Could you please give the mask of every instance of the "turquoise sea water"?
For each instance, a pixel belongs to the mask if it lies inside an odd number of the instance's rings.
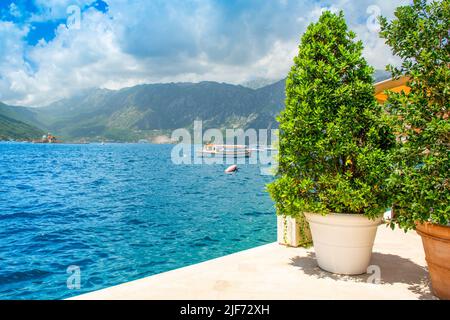
[[[259,165],[241,165],[238,173],[230,175],[223,174],[226,165],[174,165],[169,157],[173,146],[141,144],[41,145],[14,143],[0,143],[0,299],[61,299],[196,263],[271,242],[276,241],[276,219],[273,204],[265,190],[265,186],[273,177],[261,175]],[[68,266],[80,267],[80,289],[67,289]]]

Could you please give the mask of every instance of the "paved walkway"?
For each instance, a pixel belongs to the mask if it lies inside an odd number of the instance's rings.
[[[317,268],[313,249],[289,248],[273,243],[202,263],[152,276],[76,297],[75,299],[246,299],[399,299],[434,299],[431,292],[421,239],[415,232],[405,233],[399,230],[393,231],[381,225],[378,230],[371,265],[378,266],[381,273],[381,280],[379,284],[370,283],[373,275],[369,274],[358,276],[344,276],[334,275]]]

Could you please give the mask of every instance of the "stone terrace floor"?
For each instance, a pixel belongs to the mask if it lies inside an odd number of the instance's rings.
[[[436,299],[431,292],[421,239],[415,232],[404,233],[400,230],[393,231],[382,224],[378,230],[371,265],[379,266],[381,273],[381,279],[379,284],[370,283],[371,274],[356,276],[346,276],[336,275],[323,271],[317,266],[313,249],[293,248],[286,247],[273,243],[190,266],[141,279],[79,296],[72,299],[176,299],[232,299],[237,300],[246,299],[250,300],[263,299],[428,299]]]

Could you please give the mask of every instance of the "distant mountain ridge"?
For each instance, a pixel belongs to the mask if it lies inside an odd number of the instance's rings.
[[[279,80],[268,79],[264,78],[258,78],[248,81],[245,82],[241,84],[243,86],[252,89],[259,89],[264,87],[275,83],[279,81]]]
[[[87,90],[70,98],[61,100],[41,108],[12,107],[0,103],[0,115],[7,118],[0,127],[7,127],[11,135],[11,119],[24,124],[19,126],[23,129],[25,124],[34,135],[39,135],[43,132],[50,132],[67,141],[88,140],[137,141],[141,139],[151,139],[162,135],[169,136],[172,130],[179,128],[192,128],[194,120],[203,120],[204,129],[213,128],[249,128],[260,129],[277,127],[276,116],[284,108],[285,92],[285,79],[254,89],[243,86],[215,82],[185,83],[145,84],[119,90],[95,89]],[[390,77],[386,71],[377,71],[374,76],[375,83]],[[20,139],[20,135],[14,134],[15,139]],[[28,139],[29,135],[23,135],[23,139]]]
[[[387,71],[383,70],[376,70],[374,73],[374,83],[377,83],[391,78],[391,73]]]
[[[72,139],[80,139],[89,138],[132,141],[161,133],[166,133],[178,128],[191,128],[195,120],[203,120],[204,128],[269,128],[277,126],[275,117],[284,106],[284,79],[268,86],[256,90],[237,85],[213,82],[154,84],[140,85],[115,91],[100,89],[92,90],[85,94],[62,100],[45,107],[36,109],[36,118],[38,122],[43,123],[46,129],[58,135]]]

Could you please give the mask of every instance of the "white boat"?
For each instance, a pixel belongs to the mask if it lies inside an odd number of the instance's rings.
[[[206,144],[200,152],[199,152],[202,157],[206,157],[210,156],[211,157],[215,156],[230,157],[238,158],[243,157],[247,158],[251,157],[251,150],[247,146],[241,145],[226,145]]]

